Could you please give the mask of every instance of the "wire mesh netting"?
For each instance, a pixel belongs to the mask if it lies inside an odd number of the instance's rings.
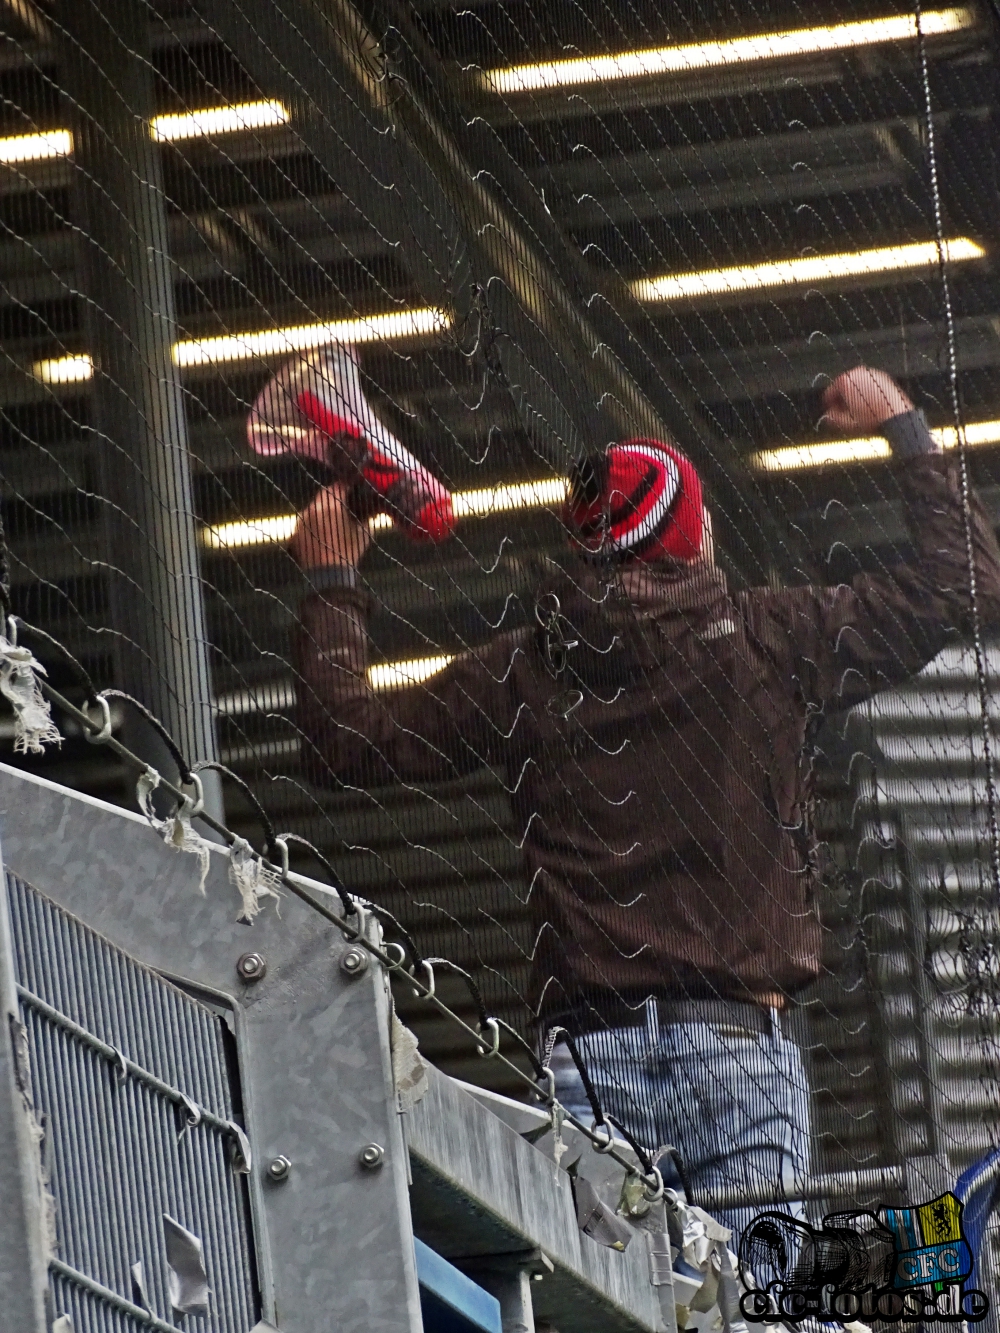
[[[438,988],[460,1012],[497,1015],[535,1046],[557,1025],[575,1040],[599,1106],[591,1108],[566,1045],[551,1053],[561,1097],[583,1114],[610,1112],[644,1146],[679,1146],[696,1196],[740,1227],[766,1202],[807,1215],[933,1199],[997,1147],[999,850],[995,785],[1000,567],[996,538],[1000,436],[996,14],[990,4],[915,9],[872,0],[734,6],[580,3],[127,0],[7,1],[2,18],[2,481],[15,613],[69,649],[99,688],[117,686],[159,717],[187,760],[217,761],[242,778],[289,841],[293,868],[316,873],[313,844],[351,892],[390,911],[420,958],[449,958],[473,979],[439,969]],[[116,802],[133,802],[135,775],[65,721],[63,746],[13,761]],[[398,999],[426,1054],[449,1073],[522,1095],[402,987]],[[262,831],[246,792],[213,769],[203,775],[209,807],[260,848]],[[111,699],[114,732],[167,776],[178,771],[161,738],[125,700]],[[81,702],[80,675],[53,643],[21,631],[56,686]]]

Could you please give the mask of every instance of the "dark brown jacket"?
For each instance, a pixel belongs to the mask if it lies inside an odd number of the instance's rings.
[[[312,595],[304,604],[298,641],[302,722],[315,750],[314,777],[363,785],[441,780],[490,764],[505,769],[524,846],[536,925],[535,1000],[544,1016],[608,1012],[613,1005],[635,1005],[648,994],[733,997],[798,990],[818,973],[820,949],[810,828],[812,726],[825,713],[846,708],[917,673],[955,635],[969,632],[970,598],[960,491],[955,464],[934,455],[909,461],[898,473],[918,554],[914,562],[837,587],[759,588],[733,595],[713,565],[627,567],[610,589],[586,566],[556,589],[562,615],[550,625],[549,642],[578,640],[558,674],[546,662],[544,631],[525,628],[461,656],[424,684],[377,695],[366,686],[368,598],[348,588]],[[984,626],[1000,624],[1000,555],[992,528],[976,501],[972,505],[979,601]]]

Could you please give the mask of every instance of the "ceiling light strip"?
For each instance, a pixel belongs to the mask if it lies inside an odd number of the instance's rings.
[[[358,344],[375,341],[394,341],[411,337],[439,334],[450,327],[451,319],[445,312],[427,307],[372,315],[355,319],[250,332],[177,342],[173,350],[174,361],[180,368],[201,367],[241,360],[277,357],[335,342]],[[40,360],[31,365],[31,374],[43,383],[56,385],[85,381],[93,376],[93,362],[88,354],[79,354],[56,358]]]
[[[453,509],[457,518],[485,518],[500,513],[561,504],[565,496],[566,483],[561,477],[538,481],[507,484],[495,487],[452,493]],[[202,541],[210,550],[235,549],[290,540],[296,529],[298,519],[294,513],[210,526],[203,529]],[[391,516],[379,513],[368,522],[373,531],[393,527]]]
[[[259,684],[249,688],[222,695],[215,701],[214,710],[217,716],[244,716],[255,713],[274,712],[281,713],[295,708],[298,696],[294,685],[290,680]],[[366,669],[366,679],[372,690],[381,691],[421,683],[454,660],[454,655],[440,654],[432,656],[377,664]]]
[[[648,303],[695,299],[716,294],[747,293],[785,286],[933,267],[942,258],[935,240],[842,253],[799,257],[779,261],[678,274],[634,281],[630,286],[637,299]],[[948,262],[961,262],[985,258],[986,252],[981,245],[967,237],[957,237],[943,243],[944,258]]]
[[[87,381],[93,376],[93,363],[90,355],[84,354],[41,360],[32,364],[30,371],[35,378],[45,384],[58,385]]]
[[[152,137],[161,143],[283,126],[289,122],[291,116],[284,104],[276,100],[266,100],[199,109],[188,112],[155,116],[151,121]]]
[[[174,361],[180,367],[202,366],[238,360],[274,357],[311,349],[334,342],[353,344],[437,334],[446,330],[451,322],[446,312],[431,308],[417,308],[373,315],[352,319],[182,341],[174,345]]]
[[[152,118],[150,125],[152,136],[156,142],[173,142],[284,126],[290,122],[290,114],[284,103],[272,99],[196,109],[189,112],[159,115]],[[70,156],[73,152],[73,136],[69,129],[55,129],[47,131],[0,138],[0,164],[14,164]]]
[[[760,451],[751,457],[751,465],[761,471],[784,472],[869,461],[882,461],[891,457],[891,451],[886,440],[881,435],[844,440],[800,445]],[[1000,419],[969,423],[964,429],[965,444],[969,447],[985,446],[1000,443]],[[939,427],[931,430],[932,437],[946,450],[957,448],[958,436],[955,427]]]
[[[367,682],[374,691],[381,691],[410,686],[423,682],[448,665],[455,656],[442,654],[428,657],[381,664],[369,667],[366,672]]]
[[[916,22],[912,13],[810,28],[786,30],[720,41],[670,46],[528,64],[483,71],[482,84],[487,91],[502,95],[529,92],[544,89],[649,77],[863,48],[874,45],[914,40],[917,36]],[[967,6],[922,13],[921,26],[924,36],[940,36],[975,26],[975,11]]]
[[[73,150],[73,141],[71,133],[67,130],[54,130],[50,131],[0,138],[0,163],[10,165],[31,161],[70,156]]]

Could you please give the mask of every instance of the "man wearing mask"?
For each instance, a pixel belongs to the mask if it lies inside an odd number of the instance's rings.
[[[820,719],[907,679],[970,627],[972,614],[963,503],[956,462],[943,457],[911,401],[885,373],[861,367],[840,376],[824,394],[825,417],[838,430],[887,438],[915,547],[911,562],[835,587],[756,588],[732,594],[712,557],[710,527],[696,470],[675,446],[654,439],[623,442],[571,477],[564,521],[576,554],[558,581],[538,595],[537,625],[499,635],[417,686],[376,694],[367,685],[369,600],[355,572],[370,540],[368,525],[356,517],[358,476],[385,495],[405,457],[377,447],[381,426],[338,369],[347,352],[312,363],[325,413],[296,396],[295,405],[345,479],[322,489],[301,516],[292,550],[315,588],[302,607],[297,647],[304,746],[315,781],[370,785],[447,780],[489,763],[505,771],[532,888],[530,906],[537,929],[532,1000],[543,1032],[559,1024],[573,1035],[603,1106],[649,1148],[670,1142],[684,1155],[697,1197],[719,1191],[793,1200],[809,1169],[809,1094],[792,1018],[795,997],[819,972],[821,945],[811,813],[811,741]],[[984,626],[1000,620],[1000,555],[990,523],[973,496],[971,518],[979,611]],[[592,1117],[580,1078],[563,1046],[552,1057],[560,1101],[582,1119]],[[757,1210],[726,1213],[737,1229]]]

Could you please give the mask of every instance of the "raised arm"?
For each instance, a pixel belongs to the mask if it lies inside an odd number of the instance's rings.
[[[775,650],[789,657],[800,693],[814,706],[848,707],[880,689],[895,685],[919,671],[948,643],[972,630],[972,601],[966,526],[958,460],[944,454],[911,401],[886,373],[861,367],[840,376],[825,393],[824,408],[829,422],[848,434],[883,434],[892,449],[895,473],[916,552],[912,560],[880,575],[862,574],[841,586],[799,588],[751,594],[751,612],[763,617],[762,635],[777,628]],[[1000,627],[1000,555],[993,526],[974,493],[969,493],[970,523],[979,616],[984,634]]]
[[[393,781],[441,781],[467,773],[497,758],[501,738],[515,720],[505,677],[514,641],[501,638],[480,652],[459,654],[449,665],[420,684],[375,692],[368,682],[370,598],[361,585],[356,568],[371,541],[368,525],[355,517],[348,505],[349,486],[345,483],[324,487],[301,516],[291,550],[313,586],[302,606],[293,650],[299,674],[299,717],[305,738],[304,753],[309,774],[319,783],[338,781],[361,786],[383,785]]]

